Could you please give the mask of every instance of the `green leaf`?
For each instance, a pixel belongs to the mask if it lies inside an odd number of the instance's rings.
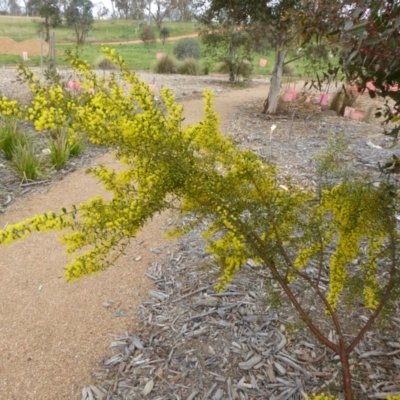
[[[348,28],[348,32],[354,35],[357,35],[365,31],[366,28],[368,24],[368,22],[364,22],[356,25],[353,25],[349,30]]]
[[[346,63],[350,63],[353,58],[359,53],[359,50],[357,49],[355,50],[353,50],[351,54],[349,56],[346,61],[348,62]]]
[[[345,31],[347,31],[351,28],[353,27],[353,21],[349,20],[347,21],[346,22],[344,28]]]

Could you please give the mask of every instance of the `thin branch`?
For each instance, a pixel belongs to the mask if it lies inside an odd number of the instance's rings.
[[[321,342],[338,354],[340,349],[338,346],[325,337],[323,333],[316,327],[295,296],[286,282],[277,269],[273,261],[266,258],[266,253],[262,249],[265,245],[255,232],[249,233],[245,226],[241,226],[240,221],[238,223],[240,232],[246,237],[248,242],[261,259],[263,260],[265,264],[279,283],[294,306],[307,325],[308,327]]]

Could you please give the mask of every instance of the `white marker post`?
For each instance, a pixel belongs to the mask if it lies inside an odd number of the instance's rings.
[[[273,133],[277,127],[275,124],[271,126],[270,131],[270,158],[272,158],[272,139]]]

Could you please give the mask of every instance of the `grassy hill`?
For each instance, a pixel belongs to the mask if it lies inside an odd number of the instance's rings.
[[[115,41],[123,41],[140,39],[141,28],[139,21],[129,20],[95,20],[93,27],[89,34],[88,43],[97,42],[97,43]],[[0,36],[4,36],[20,41],[38,37],[40,17],[33,17],[0,16]],[[177,36],[189,34],[196,32],[196,26],[191,22],[166,22],[162,25],[167,27],[170,31],[171,36]],[[75,43],[75,37],[73,29],[63,26],[51,30],[55,32],[57,42],[71,43]]]

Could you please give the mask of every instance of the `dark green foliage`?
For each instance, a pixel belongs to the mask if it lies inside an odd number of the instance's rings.
[[[235,81],[238,77],[248,78],[250,77],[253,71],[253,66],[251,62],[247,60],[241,60],[232,64],[230,64],[226,59],[226,61],[219,64],[218,68],[218,72],[226,74],[228,74],[232,71],[235,77]]]
[[[170,37],[170,32],[168,28],[166,27],[162,27],[160,31],[160,36],[163,46],[165,43],[166,39]]]
[[[198,40],[193,38],[185,38],[180,40],[179,40],[177,44],[173,50],[173,52],[177,59],[182,60],[186,58],[190,58],[199,59],[201,55],[200,49],[200,45]]]
[[[206,30],[202,32],[202,40],[206,47],[205,54],[218,63],[219,63],[219,71],[228,74],[230,82],[233,83],[238,76],[249,77],[252,71],[252,60],[251,56],[252,48],[252,36],[248,33],[233,27],[226,29],[222,26],[211,31]]]

